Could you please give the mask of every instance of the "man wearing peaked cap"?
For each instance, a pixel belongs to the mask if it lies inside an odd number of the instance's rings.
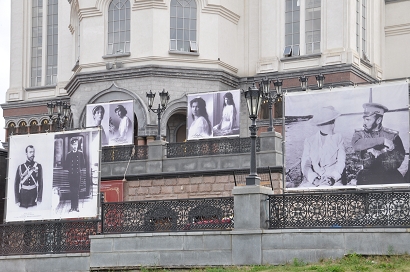
[[[70,188],[70,193],[71,207],[69,213],[74,211],[79,212],[79,195],[81,179],[81,170],[85,168],[85,161],[83,152],[79,148],[79,138],[73,136],[70,140],[71,147],[71,151],[67,154],[65,162],[64,169],[68,170],[68,177]]]
[[[303,180],[299,187],[316,187],[342,185],[343,183],[342,178],[344,172],[346,155],[342,136],[338,133],[334,133],[335,121],[341,114],[335,110],[333,106],[327,106],[320,109],[309,122],[313,125],[317,126],[318,130],[315,134],[305,139],[303,152],[301,160],[301,168],[303,175]]]
[[[357,185],[392,184],[405,182],[401,173],[397,170],[401,165],[404,160],[405,152],[402,141],[397,131],[386,128],[382,126],[384,114],[388,112],[388,108],[383,105],[376,103],[366,103],[362,105],[364,109],[363,118],[363,129],[359,129],[355,130],[352,140],[353,149],[358,152],[364,168],[358,172],[357,179]]]
[[[376,103],[365,103],[364,105],[363,103],[364,112],[364,116],[371,116],[377,114],[383,116],[386,111],[387,113],[388,109],[388,108],[383,105]]]

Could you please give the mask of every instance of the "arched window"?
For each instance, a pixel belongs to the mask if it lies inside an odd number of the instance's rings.
[[[178,51],[191,52],[198,52],[197,41],[197,33],[196,29],[197,21],[197,6],[195,0],[171,0],[170,15],[170,50]]]
[[[34,134],[39,132],[38,122],[36,120],[32,120],[30,123],[30,125],[29,130],[31,134]]]
[[[15,134],[16,132],[16,127],[15,123],[12,122],[8,124],[6,133],[7,137],[5,138],[9,138],[8,137]]]
[[[126,53],[130,52],[130,4],[129,0],[114,0],[109,4],[108,19],[108,46],[107,53],[108,55]]]
[[[27,134],[28,131],[27,124],[25,121],[21,121],[19,124],[18,130],[18,134]]]
[[[50,132],[57,132],[58,130],[57,118],[56,118],[52,120],[51,126],[50,128]]]
[[[41,121],[40,130],[43,133],[50,130],[50,128],[49,121],[46,119],[45,119]]]

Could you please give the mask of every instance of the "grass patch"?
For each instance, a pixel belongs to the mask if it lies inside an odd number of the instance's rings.
[[[308,263],[303,260],[295,258],[289,263],[284,265],[254,266],[232,266],[210,267],[206,267],[191,269],[174,269],[170,270],[162,269],[152,269],[146,268],[139,270],[143,272],[166,272],[164,271],[177,272],[179,271],[184,272],[190,271],[199,272],[268,272],[289,271],[300,272],[304,271],[327,272],[367,272],[365,271],[377,272],[410,271],[410,254],[401,255],[367,256],[362,256],[358,254],[352,253],[340,259],[324,259],[317,263]]]

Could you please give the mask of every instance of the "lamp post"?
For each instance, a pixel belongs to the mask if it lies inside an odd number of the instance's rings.
[[[167,106],[168,102],[170,98],[168,91],[167,93],[163,88],[163,92],[159,92],[160,100],[160,104],[158,104],[158,108],[157,109],[153,109],[152,107],[154,102],[155,94],[150,89],[150,92],[146,94],[148,101],[148,106],[150,111],[157,114],[158,118],[158,130],[156,138],[156,140],[160,140],[161,138],[160,129],[160,125],[161,115],[165,110]]]
[[[256,167],[256,130],[257,132],[256,124],[256,120],[262,99],[262,93],[259,89],[255,87],[254,83],[253,86],[248,88],[248,90],[244,93],[246,100],[249,114],[249,118],[253,121],[249,128],[251,133],[250,139],[251,137],[251,148],[250,169],[250,173],[246,180],[246,185],[260,185],[260,177],[258,177]]]
[[[52,101],[47,103],[48,116],[49,116],[51,122],[56,122],[57,126],[57,130],[60,131],[65,128],[68,127],[70,116],[71,118],[71,107],[69,103],[58,100],[59,101]],[[54,109],[56,109],[56,117],[54,117]]]
[[[273,127],[272,108],[273,104],[277,102],[280,98],[282,95],[282,80],[277,79],[274,83],[275,88],[274,92],[270,91],[270,86],[271,80],[265,77],[261,82],[260,85],[262,91],[263,99],[268,102],[269,112],[269,126],[267,131],[274,131]]]

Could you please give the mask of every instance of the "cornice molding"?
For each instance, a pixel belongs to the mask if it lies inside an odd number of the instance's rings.
[[[206,64],[217,65],[226,69],[235,74],[238,72],[238,68],[235,67],[224,62],[219,60],[203,59],[198,59],[198,55],[179,55],[179,53],[177,57],[172,57],[150,56],[138,58],[122,58],[121,61],[124,64],[133,64],[141,62],[154,61],[174,62],[181,63]],[[81,69],[90,68],[103,67],[107,66],[105,62],[98,62],[85,64],[80,65]]]
[[[79,10],[79,19],[80,21],[84,18],[90,17],[101,16],[103,15],[102,11],[95,7],[90,7],[92,8],[84,8]]]
[[[391,36],[405,35],[410,34],[410,23],[406,23],[408,24],[403,24],[388,26],[385,27],[385,35],[386,37]]]
[[[69,96],[71,96],[78,89],[81,84],[93,83],[98,82],[140,78],[145,77],[162,77],[186,79],[193,79],[213,81],[218,81],[227,85],[233,88],[238,88],[239,78],[222,70],[197,68],[192,68],[168,66],[148,65],[147,66],[143,66],[100,71],[90,72],[84,72],[76,74],[65,87]]]
[[[166,9],[168,8],[164,1],[162,0],[134,0],[132,7],[132,11],[147,9]]]
[[[288,79],[297,78],[303,74],[309,77],[313,77],[319,74],[319,73],[326,74],[344,73],[347,72],[351,73],[357,76],[365,81],[369,83],[375,82],[377,80],[371,76],[355,66],[350,64],[337,64],[339,65],[325,66],[321,67],[317,67],[310,69],[301,69],[296,71],[282,72],[274,72],[268,73],[258,74],[252,77],[245,77],[240,79],[240,84],[251,84],[254,82],[261,81],[265,77],[271,78]],[[341,81],[343,82],[330,83],[334,86],[350,85],[354,82],[347,81]],[[289,91],[294,88],[288,88]],[[294,90],[300,87],[295,87]]]
[[[67,96],[63,96],[65,97],[56,97],[48,99],[36,100],[13,102],[8,102],[0,105],[3,110],[21,108],[29,108],[39,106],[46,106],[46,103],[49,102],[53,101],[58,100],[65,102],[69,102],[70,100],[71,99]]]
[[[386,5],[387,4],[391,4],[395,3],[400,2],[410,1],[410,0],[385,0]]]
[[[235,13],[221,5],[207,4],[207,5],[203,7],[202,12],[212,14],[216,14],[228,20],[237,25],[239,21],[240,17],[239,15]]]

